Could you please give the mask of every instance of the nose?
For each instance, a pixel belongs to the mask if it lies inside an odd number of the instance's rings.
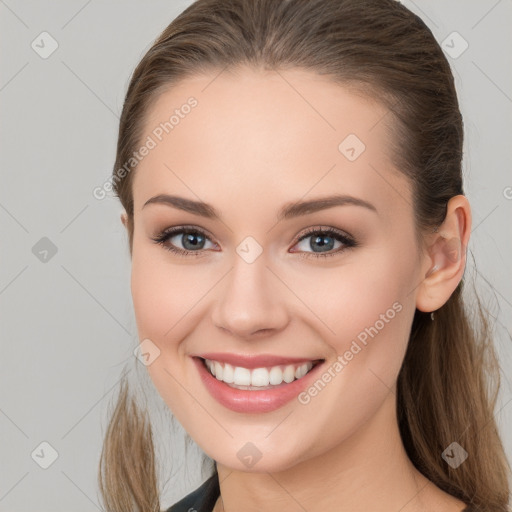
[[[234,260],[233,266],[217,289],[217,299],[213,307],[212,320],[217,327],[226,331],[239,338],[247,339],[256,336],[274,334],[285,328],[289,321],[289,315],[286,305],[287,297],[292,295],[283,283],[269,267],[266,259],[262,255],[250,264],[242,258],[237,256]]]

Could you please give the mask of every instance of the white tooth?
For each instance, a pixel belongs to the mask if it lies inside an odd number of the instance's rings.
[[[276,366],[278,367],[272,367],[269,373],[269,383],[272,385],[278,385],[282,383],[283,381],[283,373],[280,367]]]
[[[287,383],[291,383],[295,378],[295,369],[293,365],[287,365],[283,373],[283,380]]]
[[[234,384],[239,385],[244,385],[248,386],[251,385],[251,371],[248,369],[240,367],[235,367],[233,376]]]
[[[302,378],[307,372],[307,365],[306,363],[297,367],[296,371],[295,372],[295,377],[298,379]]]
[[[223,372],[223,368],[221,364],[219,362],[215,361],[215,375],[218,380],[222,380]]]
[[[257,368],[252,371],[246,368],[240,367],[235,367],[226,363],[223,364],[219,362],[205,359],[205,364],[212,374],[218,379],[227,383],[242,386],[266,387],[270,385],[274,386],[279,385],[283,382],[290,383],[296,379],[300,379],[309,372],[313,366],[313,362],[308,362],[298,366],[288,365],[282,370],[283,366],[277,366],[269,368]]]
[[[252,370],[251,377],[251,386],[269,386],[269,373],[266,368],[257,368]]]
[[[234,370],[233,366],[227,363],[225,363],[223,371],[223,376],[222,380],[227,383],[233,383],[234,381]]]

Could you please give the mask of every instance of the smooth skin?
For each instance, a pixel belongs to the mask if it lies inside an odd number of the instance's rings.
[[[192,95],[199,103],[139,162],[134,179],[134,228],[131,286],[139,340],[150,339],[161,352],[148,369],[155,387],[184,428],[208,456],[217,461],[221,494],[214,511],[282,512],[335,510],[339,512],[417,512],[421,511],[460,512],[465,504],[439,489],[415,469],[405,453],[399,433],[395,411],[397,377],[404,356],[415,309],[434,312],[446,302],[463,276],[471,224],[470,206],[464,195],[450,199],[445,222],[435,233],[425,234],[425,248],[416,245],[410,183],[392,164],[390,145],[392,119],[382,104],[310,72],[296,69],[278,72],[242,67],[235,72],[217,71],[188,78],[161,94],[147,116],[142,141]],[[211,351],[324,358],[331,364],[348,350],[358,334],[376,323],[397,301],[403,307],[307,405],[295,399],[276,411],[260,414],[241,414],[226,409],[209,395],[190,356]],[[207,237],[193,255],[179,256],[151,240],[166,228],[187,225],[203,230]],[[277,222],[277,214],[284,205],[335,194],[349,195],[371,203],[377,211],[349,203]],[[171,194],[212,205],[221,215],[220,221],[162,204],[143,204],[158,194]],[[319,257],[314,235],[298,241],[310,227],[331,227],[349,235],[358,242],[352,249],[336,239],[328,257]],[[352,162],[337,147],[350,134],[355,134],[367,148]],[[250,235],[262,248],[262,254],[249,264],[235,250]],[[250,441],[262,455],[254,466],[248,468],[236,455]],[[188,250],[180,233],[165,242]]]

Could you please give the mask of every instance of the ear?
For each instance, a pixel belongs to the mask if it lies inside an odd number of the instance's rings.
[[[428,235],[426,240],[427,248],[426,253],[423,258],[422,270],[424,278],[417,289],[416,302],[417,309],[424,312],[431,312],[436,310],[446,303],[462,279],[466,263],[466,250],[469,240],[471,229],[471,211],[469,203],[466,197],[462,195],[453,196],[448,202],[445,220],[434,233]]]
[[[127,227],[127,222],[128,218],[126,212],[122,212],[120,216],[122,222],[125,227],[126,229]]]

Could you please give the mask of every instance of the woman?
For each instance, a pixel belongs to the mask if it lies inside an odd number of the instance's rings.
[[[450,66],[431,32],[420,19],[395,0],[198,0],[177,17],[164,31],[136,67],[129,86],[121,118],[113,185],[122,203],[132,259],[132,294],[142,355],[155,388],[188,434],[215,464],[210,479],[168,511],[296,511],[506,511],[509,498],[508,467],[493,415],[496,395],[486,395],[484,353],[497,366],[489,334],[473,325],[461,296],[472,210],[464,194],[461,173],[463,128]],[[106,435],[100,470],[100,484],[107,511],[160,510],[151,428],[123,386]]]

